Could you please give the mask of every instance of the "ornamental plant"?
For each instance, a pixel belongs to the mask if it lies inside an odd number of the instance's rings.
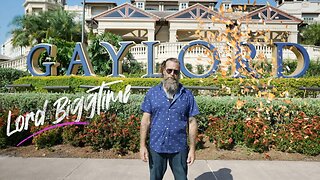
[[[126,119],[122,119],[118,118],[116,114],[105,113],[101,113],[101,115],[96,117],[92,120],[88,126],[85,126],[83,136],[87,137],[86,138],[86,144],[92,146],[93,150],[106,149],[114,149],[117,153],[121,154],[125,154],[129,151],[137,152],[139,149],[139,136],[140,122],[140,118],[136,117],[132,115]]]
[[[242,131],[243,133],[244,126],[242,121],[232,120],[228,120],[224,118],[220,118],[209,116],[208,120],[209,120],[208,128],[206,130],[204,135],[208,136],[210,141],[214,143],[217,147],[221,149],[225,149],[229,150],[233,149],[236,144],[239,143],[243,142],[243,136]]]
[[[63,143],[73,145],[71,146],[81,147],[85,146],[86,141],[86,137],[84,133],[84,125],[74,125],[70,126],[67,126],[63,127],[62,138],[63,139]],[[65,118],[64,122],[75,122],[75,121],[77,118],[76,114]],[[80,121],[85,121],[85,119],[83,115],[82,118],[81,117]]]
[[[270,126],[270,122],[266,120],[257,117],[253,119],[249,119],[245,122],[243,135],[244,137],[244,143],[247,147],[251,148],[255,151],[260,152],[268,151],[273,143],[272,134],[272,129]]]
[[[4,148],[8,146],[14,146],[16,145],[25,138],[29,136],[30,134],[31,136],[30,131],[26,130],[25,130],[21,132],[12,134],[11,136],[7,136],[7,124],[8,114],[5,110],[1,109],[0,110],[0,148]],[[11,118],[13,119],[10,124],[10,129],[15,129],[15,120],[21,113],[20,109],[16,108],[13,108],[11,111]],[[30,144],[30,141],[28,141],[24,144],[26,145]],[[28,123],[31,125],[34,123],[32,122]],[[26,114],[21,114],[25,117]],[[21,125],[21,120],[19,125]]]
[[[63,128],[59,127],[40,133],[42,134],[36,135],[37,136],[33,137],[32,142],[36,147],[37,148],[46,148],[54,146],[62,143],[62,129]],[[50,126],[49,124],[43,126],[37,127],[33,126],[31,129],[31,133],[35,133],[41,130]]]
[[[280,124],[277,130],[274,135],[275,137],[275,145],[276,149],[286,152],[296,152],[309,155],[318,155],[320,152],[320,116],[315,116],[311,118],[307,117],[304,112],[300,112],[299,116],[294,119],[293,121],[286,124]]]

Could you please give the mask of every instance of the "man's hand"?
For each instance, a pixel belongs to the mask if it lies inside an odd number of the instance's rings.
[[[188,165],[192,165],[194,162],[196,157],[195,156],[196,143],[197,131],[197,122],[195,118],[193,117],[189,117],[189,139],[190,141],[189,145],[190,149],[188,154],[187,163]]]
[[[189,165],[192,165],[194,163],[195,159],[195,150],[189,150],[187,161],[188,166]]]
[[[146,144],[147,135],[149,130],[150,124],[151,115],[148,113],[143,113],[142,119],[141,119],[140,136],[140,158],[145,162],[149,161],[148,160],[148,152]]]
[[[148,155],[149,157],[148,151],[146,147],[141,147],[140,150],[140,157],[142,161],[147,162],[148,160]]]

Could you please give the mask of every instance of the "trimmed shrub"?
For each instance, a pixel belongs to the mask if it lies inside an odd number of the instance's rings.
[[[263,152],[274,146],[280,150],[287,151],[303,153],[315,155],[320,153],[320,149],[315,143],[319,143],[319,119],[314,116],[320,116],[320,99],[274,99],[271,101],[266,98],[244,97],[220,97],[198,96],[196,100],[202,113],[196,117],[198,121],[200,134],[198,137],[199,141],[206,139],[202,134],[207,135],[211,142],[215,142],[219,148],[227,149],[231,149],[238,144],[244,145],[258,152]],[[140,106],[145,95],[131,95],[127,104],[118,102],[110,104],[110,108],[107,111],[95,116],[93,119],[84,119],[89,112],[84,112],[81,121],[88,121],[90,125],[84,126],[68,126],[43,133],[34,138],[33,142],[39,147],[47,147],[61,143],[67,143],[76,146],[80,146],[91,145],[95,150],[104,149],[114,149],[121,154],[131,151],[138,151],[139,147],[139,128],[141,116]],[[55,120],[56,107],[52,104],[62,96],[68,97],[71,101],[87,94],[65,94],[35,93],[17,93],[15,94],[0,94],[0,132],[4,132],[1,137],[2,147],[9,145],[15,145],[32,133],[51,125]],[[45,124],[47,125],[31,129],[29,124],[29,129],[22,132],[16,133],[9,137],[5,135],[6,130],[7,116],[9,110],[14,111],[11,122],[13,122],[17,116],[25,114],[27,112],[35,112],[39,109],[43,109],[44,100],[48,101]],[[290,137],[291,129],[296,128],[304,139],[297,139],[298,136]],[[70,113],[62,122],[75,121],[76,116]],[[300,117],[301,111],[305,114],[304,118],[298,118],[298,125],[295,118]],[[198,147],[204,146],[202,142],[198,142]]]
[[[86,138],[87,145],[91,145],[93,149],[97,150],[102,148],[103,149],[109,149],[113,148],[116,152],[120,154],[124,154],[130,151],[137,152],[139,149],[139,139],[140,119],[132,115],[126,119],[117,118],[116,114],[102,113],[101,116],[96,116],[89,125],[85,127],[84,134],[83,134]]]
[[[59,127],[40,133],[42,134],[36,135],[37,136],[33,137],[32,142],[38,148],[44,148],[51,147],[55,145],[61,144],[63,139],[62,138],[62,129],[63,128]],[[33,127],[32,126],[31,132],[34,133],[35,133],[41,130],[42,129],[49,127],[51,125],[43,125],[45,126]]]
[[[234,120],[227,120],[218,118],[214,118],[210,116],[208,120],[209,121],[208,126],[205,132],[205,135],[209,137],[209,140],[215,144],[218,148],[222,149],[226,149],[230,150],[234,148],[235,144],[238,142],[243,142],[243,138],[241,136],[239,140],[239,134],[240,136],[239,129],[241,133],[243,130],[243,124],[241,128],[241,123],[238,123]]]
[[[282,78],[271,79],[273,78],[265,79],[250,79],[228,78],[208,78],[202,79],[198,78],[190,79],[187,78],[181,79],[181,83],[187,86],[208,86],[221,88],[213,93],[218,96],[232,95],[237,96],[239,95],[244,96],[250,95],[255,97],[260,91],[260,96],[270,92],[277,97],[305,97],[306,92],[298,88],[303,86],[307,87],[318,87],[319,85],[320,78],[313,77],[311,78],[290,78],[286,79]],[[80,85],[89,85],[100,86],[104,82],[111,82],[121,80],[124,82],[111,85],[110,88],[114,91],[118,91],[124,89],[126,85],[139,86],[153,86],[159,84],[162,80],[159,78],[122,78],[100,77],[67,76],[53,76],[49,77],[24,77],[19,79],[14,82],[16,84],[32,84],[35,88],[35,92],[47,92],[43,87],[48,86],[71,86],[72,90],[71,93],[84,92],[84,89],[79,88]],[[200,91],[195,90],[194,93],[198,95]],[[267,86],[273,86],[273,89],[268,89]]]
[[[279,150],[287,152],[296,152],[309,155],[318,155],[320,152],[320,117],[316,116],[309,118],[302,111],[292,122],[284,124],[280,124],[276,130],[274,134],[275,138],[275,147]]]
[[[16,80],[20,78],[21,77],[28,76],[29,74],[30,73],[26,72],[10,68],[0,68],[0,92],[7,92],[7,89],[5,87],[6,85],[11,84]]]

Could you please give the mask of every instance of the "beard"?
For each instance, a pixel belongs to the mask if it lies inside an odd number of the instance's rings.
[[[163,85],[166,91],[170,97],[173,97],[177,91],[179,87],[179,79],[176,79],[172,77],[169,77],[167,78],[162,81],[163,83]]]

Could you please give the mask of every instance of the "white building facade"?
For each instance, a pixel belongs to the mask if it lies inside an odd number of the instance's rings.
[[[320,0],[280,0],[278,8],[304,21],[304,23],[308,24],[320,22]]]

